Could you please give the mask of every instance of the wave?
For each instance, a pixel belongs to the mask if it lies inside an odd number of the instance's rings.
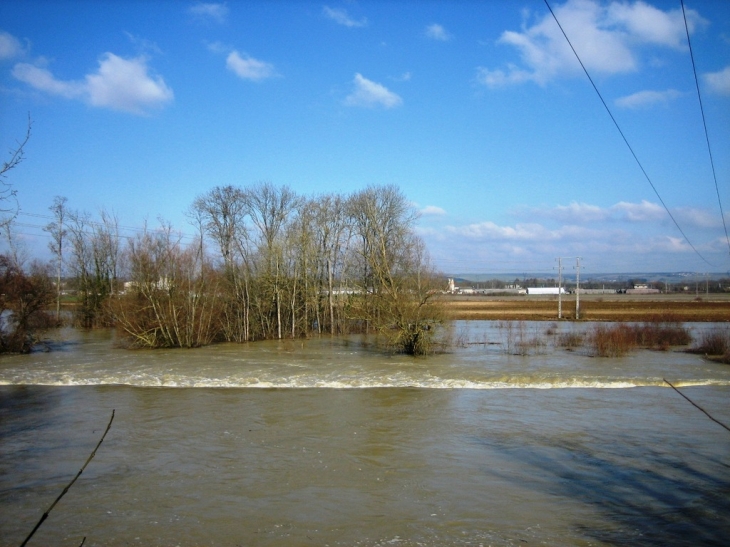
[[[257,377],[243,378],[204,378],[167,376],[163,377],[147,376],[143,377],[109,376],[102,378],[77,378],[67,375],[61,378],[17,378],[12,381],[0,379],[0,385],[79,386],[115,386],[167,388],[282,389],[363,389],[386,388],[448,389],[494,390],[499,389],[619,389],[642,387],[670,387],[660,378],[634,378],[630,379],[584,378],[530,380],[526,379],[498,380],[479,380],[424,378],[418,380],[408,379],[383,379],[351,378],[343,379],[297,378],[262,379]],[[672,380],[675,387],[708,386],[730,386],[730,380],[720,379],[698,379]]]

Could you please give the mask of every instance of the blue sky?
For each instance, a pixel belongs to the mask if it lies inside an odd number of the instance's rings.
[[[54,195],[67,196],[69,208],[96,214],[103,208],[116,214],[122,227],[136,228],[162,217],[185,233],[194,233],[183,215],[196,196],[218,185],[248,185],[267,180],[305,195],[355,192],[371,185],[396,184],[422,213],[418,226],[436,266],[445,272],[545,272],[556,268],[556,257],[582,257],[584,272],[671,271],[724,272],[730,270],[730,254],[720,212],[720,200],[730,224],[730,1],[689,1],[685,4],[717,181],[713,177],[679,1],[613,2],[590,0],[549,2],[658,193],[690,242],[683,237],[632,156],[542,0],[433,2],[375,1],[317,3],[305,1],[238,2],[5,0],[0,6],[0,144],[5,154],[23,134],[29,112],[34,124],[24,163],[8,174],[21,206],[17,229],[31,254],[47,257],[44,226]]]

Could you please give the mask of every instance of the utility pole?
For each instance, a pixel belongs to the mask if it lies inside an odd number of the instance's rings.
[[[562,319],[562,297],[561,293],[562,281],[562,260],[559,256],[558,261],[558,319]]]
[[[580,311],[580,263],[581,257],[576,257],[576,306],[575,319],[578,320]]]

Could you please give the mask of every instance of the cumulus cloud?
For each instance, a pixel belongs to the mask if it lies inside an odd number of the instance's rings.
[[[272,64],[256,59],[247,55],[241,55],[238,51],[234,50],[228,54],[226,61],[226,67],[242,79],[246,79],[254,81],[260,81],[277,76],[277,72]]]
[[[94,106],[105,107],[139,114],[148,108],[163,105],[173,99],[173,93],[160,76],[153,76],[148,73],[148,67],[144,58],[124,59],[111,53],[106,53],[101,60],[98,73],[86,76],[86,85],[90,102]]]
[[[224,23],[228,15],[229,9],[225,3],[208,3],[198,2],[189,8],[189,13],[200,18],[213,21],[217,23]]]
[[[612,210],[619,214],[623,219],[634,222],[651,222],[667,219],[667,213],[661,205],[644,200],[640,203],[620,202],[611,207]]]
[[[83,83],[79,82],[57,80],[49,70],[26,63],[18,63],[13,68],[11,72],[13,77],[39,90],[54,95],[58,95],[68,99],[84,96],[85,89]]]
[[[547,218],[561,222],[582,223],[598,222],[607,220],[611,214],[609,210],[597,206],[584,203],[572,202],[568,205],[560,205],[549,208],[531,208],[518,212],[530,217],[538,217]]]
[[[460,225],[448,225],[438,231],[434,228],[422,229],[420,233],[429,246],[436,262],[444,262],[445,270],[458,271],[456,264],[463,264],[471,268],[478,267],[483,272],[495,271],[489,268],[507,267],[526,268],[531,264],[547,264],[549,269],[557,256],[582,256],[584,264],[596,271],[623,271],[646,269],[686,268],[687,257],[695,251],[676,230],[663,207],[658,204],[646,200],[636,203],[622,202],[606,207],[577,202],[550,207],[520,209],[517,213],[529,220],[512,224],[500,224],[490,220]],[[722,224],[718,212],[711,208],[678,207],[672,210],[672,214],[685,229],[690,229],[695,247],[705,253],[727,253],[727,241],[717,235],[722,232]]]
[[[587,69],[593,73],[610,75],[636,71],[641,63],[638,57],[640,46],[650,45],[677,49],[683,47],[686,37],[681,9],[663,11],[639,1],[632,3],[614,1],[604,6],[596,0],[569,0],[564,5],[554,8],[554,12]],[[542,86],[558,77],[580,73],[581,68],[571,49],[551,15],[547,14],[531,26],[525,26],[521,32],[505,31],[496,43],[513,47],[520,53],[521,65],[510,64],[503,68],[492,69],[484,67],[477,68],[477,81],[491,88],[532,81]],[[686,10],[690,30],[708,24],[695,10]]]
[[[430,206],[426,206],[420,210],[421,215],[428,216],[441,216],[446,215],[446,211],[441,207],[429,205]]]
[[[703,77],[705,82],[711,91],[718,94],[726,95],[730,95],[730,66],[726,66],[723,70],[717,72],[704,74]]]
[[[357,73],[354,78],[354,89],[352,93],[346,97],[345,104],[349,106],[374,107],[381,106],[385,108],[393,108],[401,105],[402,101],[401,97],[395,93],[390,91],[384,86],[380,84],[364,78],[361,74]]]
[[[150,109],[162,107],[174,99],[174,94],[161,77],[150,73],[145,57],[126,59],[110,53],[106,53],[100,58],[98,72],[86,76],[82,81],[66,81],[57,79],[48,69],[25,63],[17,63],[12,70],[12,76],[40,91],[70,99],[81,99],[93,106],[139,114],[143,114]]]
[[[16,37],[4,31],[0,31],[0,60],[11,59],[18,57],[24,54],[25,51],[20,41]]]
[[[500,226],[491,221],[486,221],[479,223],[474,223],[462,226],[447,226],[447,231],[466,238],[484,240],[525,240],[523,241],[555,239],[555,234],[540,224],[534,223],[517,224],[514,226]]]
[[[682,96],[682,92],[672,89],[664,91],[658,91],[646,90],[616,99],[616,105],[623,108],[633,109],[648,108],[657,105],[666,106],[671,101]]]
[[[451,35],[445,29],[442,25],[434,23],[426,27],[425,33],[428,38],[439,41],[447,41],[451,39]]]
[[[352,28],[355,27],[365,27],[367,24],[367,19],[364,17],[358,20],[353,19],[347,12],[346,10],[337,8],[331,8],[327,6],[323,6],[323,13],[326,17],[343,26]]]
[[[559,205],[551,207],[533,207],[521,209],[515,211],[516,216],[533,219],[538,218],[578,226],[584,226],[596,223],[655,223],[659,222],[670,223],[671,219],[662,205],[645,200],[638,203],[620,202],[608,207],[602,207],[584,203],[572,202],[568,205]],[[722,220],[717,212],[713,210],[688,207],[679,207],[671,210],[673,217],[683,226],[704,229],[716,229],[722,225]]]

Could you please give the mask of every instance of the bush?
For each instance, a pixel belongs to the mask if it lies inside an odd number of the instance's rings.
[[[712,330],[703,332],[698,344],[687,350],[691,353],[704,354],[710,356],[724,356],[730,354],[730,330],[717,328]]]
[[[594,355],[601,357],[620,357],[625,355],[636,346],[635,339],[631,330],[627,325],[621,324],[610,326],[600,324],[595,326],[589,334],[588,341]]]
[[[582,345],[584,340],[584,334],[580,333],[572,332],[567,333],[561,333],[558,338],[558,346],[571,349],[578,347]]]
[[[594,355],[605,357],[619,357],[638,347],[665,350],[672,346],[688,345],[691,341],[691,335],[685,327],[676,322],[647,322],[639,325],[620,324],[611,326],[597,325],[589,335],[589,342]]]
[[[53,300],[54,292],[46,267],[38,263],[32,264],[28,274],[10,258],[0,254],[0,352],[29,353],[37,340],[37,333],[53,325],[53,320],[45,311]]]

